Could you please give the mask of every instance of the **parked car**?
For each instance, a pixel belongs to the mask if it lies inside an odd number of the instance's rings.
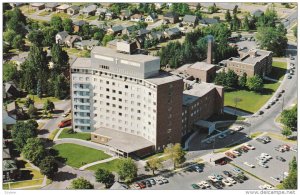
[[[232,186],[232,182],[231,184],[228,180],[225,179],[222,179],[222,183],[226,185],[227,186]]]
[[[290,74],[286,77],[289,79],[293,78],[292,77]]]
[[[287,151],[289,151],[291,147],[289,145],[285,144],[281,146]]]
[[[268,143],[266,141],[260,138],[256,138],[257,141],[262,143],[264,144]]]
[[[226,152],[225,155],[231,158],[236,158],[236,156],[232,153],[230,152]]]
[[[239,183],[243,183],[244,181],[244,180],[235,176],[232,176],[233,179]]]
[[[162,179],[163,183],[169,183],[169,181],[165,178]]]
[[[284,88],[282,91],[281,89],[281,93],[284,93],[285,92]]]
[[[200,189],[200,188],[197,184],[193,184],[191,185],[193,189]]]
[[[212,139],[208,139],[208,141],[207,139],[205,143],[208,144],[212,143],[214,141]]]
[[[260,115],[264,114],[264,112],[260,110],[258,113]]]
[[[240,156],[242,154],[236,150],[234,150],[231,152],[235,155]]]
[[[265,185],[260,185],[259,188],[260,189],[262,190],[267,189],[267,190],[274,189],[273,187],[267,184],[263,184]]]
[[[265,108],[265,109],[269,109],[271,106],[268,104]]]
[[[152,187],[152,185],[149,180],[146,180],[145,183],[146,183],[146,187]]]
[[[255,147],[249,144],[247,144],[243,145],[252,150],[255,150]]]
[[[244,181],[248,180],[248,177],[243,174],[238,174],[237,177],[244,180]]]
[[[261,157],[264,157],[270,160],[271,158],[272,160],[272,156],[266,153],[261,153]]]
[[[223,185],[221,185],[217,182],[213,182],[210,180],[206,181],[211,184],[211,185],[217,189],[223,189],[222,186]]]
[[[200,189],[206,189],[206,188],[201,182],[196,185],[198,185]]]
[[[282,147],[279,146],[275,147],[275,150],[283,153],[284,151],[285,153],[285,149]]]
[[[270,177],[271,179],[280,183],[282,183],[282,180],[278,177]]]
[[[236,182],[233,178],[229,177],[225,179],[227,179],[227,181],[228,181],[232,184],[236,184]]]
[[[290,60],[294,60],[295,58],[292,56],[290,56]]]
[[[248,166],[252,168],[255,168],[255,165],[252,164],[247,162],[244,162],[244,165]]]
[[[61,128],[71,125],[71,119],[65,119],[61,121],[58,125],[59,128]]]
[[[248,152],[249,148],[248,148],[245,146],[241,146],[240,149],[244,152]]]
[[[258,156],[257,158],[256,156],[256,160],[260,161],[264,163],[265,163],[269,160],[265,157]]]
[[[231,172],[227,171],[223,171],[224,175],[229,176],[227,177],[231,177],[232,176]]]
[[[208,176],[209,179],[214,182],[217,182],[218,180],[216,177],[212,176]]]
[[[233,130],[238,131],[242,130],[243,129],[245,128],[242,126],[235,126],[237,127],[233,128]]]
[[[141,188],[139,184],[140,183],[135,183],[134,186],[136,189],[141,189]]]
[[[238,174],[243,173],[239,168],[235,168],[232,170]]]
[[[195,165],[194,168],[196,172],[202,172],[203,170],[203,168],[198,165]]]
[[[261,138],[266,141],[269,142],[271,142],[271,138],[268,136],[262,136]]]
[[[297,148],[291,147],[290,150],[296,152],[297,152]]]
[[[224,134],[222,134],[217,137],[220,139],[222,139],[226,137],[226,135]]]
[[[138,183],[141,189],[147,188],[146,187],[146,186],[144,182],[140,182]]]
[[[282,157],[278,156],[277,156],[275,158],[280,161],[283,162],[287,161]]]
[[[268,164],[267,166],[263,161],[259,161],[258,164],[260,166],[266,168],[268,168]]]

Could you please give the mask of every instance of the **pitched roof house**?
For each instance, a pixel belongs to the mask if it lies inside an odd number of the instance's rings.
[[[90,5],[86,7],[84,7],[81,11],[80,9],[80,14],[85,15],[87,17],[92,15],[96,15],[95,14],[97,7],[96,5]]]
[[[76,35],[69,35],[65,38],[64,43],[65,45],[72,48],[74,47],[74,43],[82,40],[82,38],[80,36]]]
[[[72,6],[67,9],[67,13],[70,15],[74,15],[79,13],[80,7],[76,5],[74,5]]]
[[[179,17],[177,13],[173,12],[169,12],[164,15],[164,20],[166,23],[170,23],[174,24],[178,22],[179,21]]]
[[[153,13],[149,14],[145,19],[145,22],[154,22],[158,19],[157,15],[158,14]]]
[[[60,31],[62,32],[58,32],[55,37],[56,43],[57,44],[63,44],[66,37],[69,35],[68,32],[64,31]]]
[[[48,11],[55,11],[57,6],[59,6],[59,4],[57,3],[49,3],[51,2],[45,4],[45,10]]]
[[[185,15],[183,19],[183,23],[188,25],[195,26],[196,25],[198,21],[198,17],[193,15]]]
[[[130,15],[130,20],[136,22],[142,21],[143,19],[143,15],[139,14],[135,14],[131,16]]]

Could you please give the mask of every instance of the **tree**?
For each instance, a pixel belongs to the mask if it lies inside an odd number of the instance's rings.
[[[260,76],[256,75],[247,79],[247,84],[246,84],[250,91],[251,90],[255,91],[257,92],[262,90],[264,86],[263,81],[263,80]]]
[[[25,42],[21,35],[17,35],[13,40],[12,43],[12,47],[21,51],[23,51],[25,48]]]
[[[51,54],[52,58],[51,59],[53,63],[53,66],[52,71],[56,77],[58,74],[65,73],[69,68],[69,56],[67,52],[63,50],[61,46],[58,44],[53,44],[51,50]]]
[[[43,158],[39,164],[39,167],[41,171],[42,174],[47,176],[48,178],[52,179],[54,174],[58,171],[58,165],[55,161],[55,157],[51,156],[46,156],[44,159]]]
[[[92,184],[87,180],[82,177],[72,180],[71,185],[71,189],[94,189],[94,185]]]
[[[62,21],[61,17],[57,16],[52,16],[50,21],[50,25],[55,29],[58,31],[62,31],[63,27]]]
[[[55,85],[51,87],[54,88],[54,96],[57,98],[62,99],[66,98],[69,94],[70,91],[69,84],[70,86],[69,82],[64,75],[60,74],[62,75],[58,75],[55,79],[53,84]]]
[[[5,41],[9,44],[12,45],[12,43],[14,39],[17,35],[18,34],[14,31],[10,29],[7,30],[7,31],[3,33],[3,37],[4,41]]]
[[[229,10],[227,10],[225,14],[225,18],[226,22],[230,22],[232,18]]]
[[[28,107],[29,109],[30,105],[34,105],[34,101],[29,97],[27,98],[26,99],[24,104],[27,109]]]
[[[25,158],[34,163],[34,164],[38,166],[39,164],[46,155],[46,151],[40,139],[38,138],[28,138],[26,142],[26,144],[22,150],[22,154],[23,154]]]
[[[235,5],[234,9],[233,10],[233,14],[237,14],[238,12],[238,5]]]
[[[248,16],[245,16],[243,22],[243,28],[247,31],[249,31],[250,27],[249,20],[248,21]]]
[[[153,175],[155,175],[155,171],[161,168],[162,166],[162,162],[160,158],[153,158],[149,160],[146,162],[146,167],[150,169],[151,170],[152,170]]]
[[[297,105],[292,108],[293,109],[288,110],[284,110],[281,114],[280,122],[288,129],[293,130],[291,129],[296,129],[297,127]]]
[[[30,120],[26,122],[21,121],[17,121],[17,122],[14,126],[12,132],[12,136],[13,142],[16,147],[17,150],[21,152],[24,146],[27,142],[27,139],[37,137],[37,129],[38,125],[35,120]]]
[[[73,31],[73,22],[70,18],[66,18],[62,21],[62,25],[65,32],[66,30],[68,33],[72,33]]]
[[[33,104],[30,104],[30,105],[27,112],[30,118],[35,118],[37,114],[38,110]]]
[[[289,165],[289,172],[288,176],[284,179],[282,186],[283,189],[297,189],[297,163],[295,155]]]
[[[225,79],[226,84],[225,82],[226,87],[228,87],[229,89],[229,87],[233,88],[231,87],[236,87],[238,83],[238,75],[232,70],[228,70],[227,74],[226,75],[226,81]]]
[[[53,112],[53,111],[55,108],[55,106],[53,102],[48,99],[47,99],[44,104],[43,109],[47,111],[47,112],[51,111],[49,112]]]
[[[113,35],[109,35],[107,34],[103,37],[102,44],[103,46],[107,46],[105,45],[110,41],[114,40],[114,36]]]
[[[115,176],[109,171],[102,169],[99,168],[95,173],[95,175],[96,181],[101,183],[105,184],[105,187],[108,188],[110,184],[112,184],[114,182]]]
[[[290,136],[291,134],[292,136],[292,131],[288,128],[286,127],[285,126],[281,132],[282,135],[286,137]]]
[[[38,30],[33,30],[35,31],[31,31],[28,35],[28,40],[32,43],[39,47],[41,47],[43,44],[44,39],[44,35],[42,31]]]
[[[289,170],[292,171],[297,171],[297,161],[295,155],[292,160],[289,164]]]
[[[164,149],[164,154],[172,161],[174,166],[174,171],[176,168],[176,166],[181,164],[186,161],[185,156],[185,152],[182,148],[179,142],[175,144],[176,145],[170,144]]]
[[[294,28],[293,26],[293,30],[292,28],[293,31],[293,35],[297,38],[297,24]]]
[[[93,37],[95,40],[99,40],[101,42],[105,34],[104,30],[100,29],[98,31],[94,33]]]
[[[237,16],[237,14],[234,14],[233,16],[232,25],[231,23],[231,28],[233,31],[237,31],[240,27],[240,20]]]
[[[120,178],[121,179],[126,181],[127,182],[131,182],[137,175],[137,166],[134,161],[130,158],[123,158],[125,159],[121,159],[120,162],[118,166],[118,170],[117,172]]]
[[[8,62],[4,62],[3,67],[3,80],[6,81],[16,81],[18,84],[18,82],[20,79],[20,75],[18,70],[17,69],[16,63],[15,65],[12,61],[6,61]]]
[[[241,88],[245,88],[247,83],[247,75],[248,74],[244,73],[243,74],[239,79],[239,85]]]
[[[215,2],[213,5],[214,6],[209,6],[208,9],[209,13],[211,13],[212,14],[217,12],[218,11],[218,7],[217,9]]]
[[[146,22],[140,21],[138,23],[137,21],[136,27],[137,25],[137,29],[143,29],[147,28],[148,24]]]
[[[52,46],[52,45],[54,41],[52,40],[55,40],[55,37],[58,32],[58,30],[53,27],[49,26],[51,27],[48,26],[46,28],[45,26],[42,30],[44,35],[43,45],[46,46]]]

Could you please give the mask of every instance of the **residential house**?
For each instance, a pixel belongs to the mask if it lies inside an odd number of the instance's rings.
[[[130,17],[130,21],[139,22],[143,20],[143,15],[139,14],[135,14],[131,16]]]
[[[106,32],[109,27],[108,26],[105,22],[96,20],[94,20],[90,22],[89,23],[90,26],[95,26],[99,28],[100,29],[102,29]]]
[[[2,162],[3,176],[3,180],[4,182],[13,181],[19,178],[20,177],[20,173],[17,167],[16,162],[14,159],[12,159],[9,148],[7,146],[5,141],[3,141],[3,158]]]
[[[73,48],[74,47],[74,43],[77,42],[81,41],[82,39],[80,36],[76,35],[69,35],[65,38],[64,43],[67,47]]]
[[[83,20],[81,20],[73,22],[73,28],[74,32],[79,32],[83,25],[88,24],[87,22]]]
[[[157,40],[159,42],[163,42],[165,40],[165,36],[163,32],[161,31],[156,31],[154,32],[150,32],[152,33],[148,34],[148,38],[151,40]]]
[[[56,7],[60,6],[59,5],[58,3],[46,3],[45,6],[45,10],[50,12],[55,11],[56,11]]]
[[[31,3],[30,5],[32,9],[35,9],[36,11],[40,10],[45,9],[45,3]]]
[[[165,14],[163,20],[164,18],[164,22],[167,23],[175,24],[176,23],[179,21],[179,17],[177,13],[173,12],[169,12]]]
[[[198,23],[198,17],[193,15],[185,15],[183,19],[183,24],[191,26],[196,26]]]
[[[9,3],[11,7],[14,7],[12,8],[17,7],[18,7],[26,3],[20,3],[14,2],[16,3]]]
[[[158,18],[157,15],[158,14],[152,13],[150,14],[145,18],[145,22],[153,23],[153,22],[157,21]]]
[[[95,14],[97,7],[98,6],[91,4],[93,5],[90,5],[86,7],[84,7],[81,11],[80,9],[80,14],[85,15],[87,17],[95,15]]]
[[[125,27],[124,28],[122,31],[122,34],[126,34],[126,35],[130,36],[132,33],[137,31],[137,26],[136,25],[133,25]]]
[[[105,15],[107,11],[107,9],[105,8],[97,8],[95,14],[97,16],[102,15],[100,14],[104,14]]]
[[[75,15],[79,13],[80,7],[76,5],[74,5],[70,7],[67,9],[67,14],[71,15]]]
[[[181,35],[181,31],[177,28],[169,28],[171,29],[166,29],[164,35],[165,33],[165,37],[169,39],[179,38]]]
[[[204,25],[202,26],[207,26],[215,24],[220,22],[219,21],[219,20],[212,18],[201,18],[203,19],[199,20],[199,24]]]
[[[130,18],[131,14],[132,14],[130,10],[126,9],[127,10],[121,10],[121,11],[119,16],[121,20],[128,20]]]
[[[69,35],[68,32],[64,31],[60,31],[62,32],[58,32],[55,37],[56,43],[57,44],[63,44],[66,37]]]
[[[12,118],[14,117],[9,115],[7,110],[3,110],[2,121],[4,131],[5,130],[9,130],[13,128],[12,127],[15,123],[16,125],[16,118]]]
[[[15,101],[8,104],[5,106],[5,110],[6,110],[9,116],[17,120],[19,119],[23,119],[24,118],[24,114],[25,114],[22,108],[18,106],[16,102]]]
[[[94,46],[97,46],[99,42],[100,41],[96,40],[90,39],[92,40],[83,40],[79,42],[75,42],[74,45],[75,48],[82,50],[92,50]]]
[[[118,40],[116,39],[113,40],[108,42],[106,46],[107,47],[112,49],[116,49],[117,48],[117,44]]]
[[[116,14],[115,13],[108,10],[105,14],[105,19],[107,20],[111,20],[115,18],[116,16]]]
[[[117,35],[117,34],[121,34],[123,29],[124,29],[124,27],[120,25],[116,25],[114,26],[113,26],[107,30],[107,33]]]
[[[143,37],[150,33],[150,30],[145,29],[141,29],[137,31],[137,35],[141,37]]]
[[[13,98],[14,99],[20,97],[21,93],[21,92],[16,86],[14,83],[15,82],[9,81],[11,82],[7,82],[3,83],[3,88],[4,92],[3,97],[5,99],[9,99]]]
[[[259,17],[263,15],[265,13],[262,11],[263,10],[258,9],[254,10],[252,13],[251,11],[251,15],[255,17]]]
[[[67,13],[67,9],[71,6],[67,4],[63,4],[57,7],[56,8],[56,12],[59,13]]]

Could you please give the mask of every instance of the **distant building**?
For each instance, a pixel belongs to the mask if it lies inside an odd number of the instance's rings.
[[[126,20],[130,19],[130,17],[132,14],[130,10],[126,9],[127,10],[121,10],[121,12],[119,16],[121,20]]]
[[[194,26],[196,26],[198,23],[198,17],[193,15],[185,15],[182,22],[187,25]]]
[[[13,116],[10,116],[6,110],[3,110],[2,115],[3,113],[2,118],[3,122],[2,120],[3,128],[5,130],[11,130],[14,124],[15,126],[16,122],[16,118],[13,118]]]
[[[142,21],[143,19],[143,15],[139,14],[135,14],[131,16],[130,15],[130,20],[136,22]]]
[[[36,11],[40,10],[45,9],[45,3],[31,3],[30,6],[31,4],[31,8],[36,10]]]
[[[65,38],[69,35],[67,31],[60,31],[62,32],[58,32],[55,37],[56,43],[57,44],[58,44],[62,45],[64,42]]]
[[[157,14],[153,13],[151,13],[145,18],[145,22],[147,22],[151,23],[156,22],[158,18]]]
[[[20,172],[16,164],[16,161],[11,157],[9,147],[8,149],[4,141],[3,146],[3,157],[2,161],[3,181],[4,182],[14,181],[20,177]]]
[[[212,18],[204,18],[200,20],[199,19],[199,24],[203,25],[204,26],[208,26],[219,23],[219,20]]]
[[[81,11],[80,9],[80,14],[81,14],[87,17],[90,16],[96,15],[95,14],[97,7],[97,6],[93,4],[91,5],[90,5],[86,7],[84,7]]]
[[[188,66],[186,70],[186,73],[189,75],[194,77],[195,79],[200,81],[201,82],[212,82],[215,77],[216,73],[216,66],[211,64],[209,64],[205,62],[197,62],[193,64]]]
[[[107,9],[105,8],[97,8],[95,14],[97,16],[102,15],[100,14],[105,14],[107,11]]]
[[[164,35],[165,33],[165,38],[171,39],[178,38],[181,36],[181,31],[177,28],[176,27],[174,28],[166,29]]]
[[[169,12],[165,14],[163,19],[164,19],[165,22],[168,23],[174,24],[178,22],[179,21],[179,17],[177,13],[171,12]]]
[[[87,22],[83,20],[81,20],[73,22],[73,28],[74,32],[79,32],[83,25],[88,24]]]
[[[72,6],[67,9],[67,13],[70,15],[75,15],[79,13],[80,7],[75,5]]]
[[[45,6],[45,10],[48,11],[52,11],[50,12],[55,11],[56,11],[56,7],[60,5],[57,3],[46,3]]]
[[[71,6],[67,4],[63,4],[57,7],[56,8],[56,12],[59,13],[67,13],[67,9]]]
[[[259,17],[263,15],[264,13],[262,10],[258,9],[257,9],[251,12],[251,14],[252,16]]]
[[[88,50],[92,50],[94,46],[97,46],[99,42],[100,41],[96,40],[90,39],[92,40],[85,40],[79,41],[74,43],[74,47],[78,49],[84,50],[84,49]]]
[[[120,25],[116,25],[114,26],[113,26],[107,30],[107,33],[117,35],[118,34],[122,34],[122,29],[123,31],[124,27]]]
[[[245,48],[245,49],[239,51],[240,57],[238,58],[232,57],[226,60],[222,60],[222,64],[224,64],[226,68],[232,70],[241,77],[245,72],[249,78],[255,75],[259,75],[263,76],[267,75],[271,72],[272,66],[272,52],[270,51],[253,49],[249,50]]]
[[[75,42],[79,42],[83,39],[79,36],[77,35],[69,35],[65,38],[64,42],[64,46],[65,45],[68,47],[73,48],[75,43]]]
[[[115,13],[108,10],[105,14],[105,19],[107,20],[111,20],[115,18],[116,18],[116,14]]]
[[[19,97],[20,97],[21,93],[21,92],[16,86],[14,83],[15,82],[10,81],[12,82],[7,82],[3,83],[3,88],[4,92],[3,97],[5,99],[15,99]]]

